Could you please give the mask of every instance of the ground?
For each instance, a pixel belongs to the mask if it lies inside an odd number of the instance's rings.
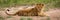
[[[12,16],[9,18],[7,18],[9,16],[5,14],[4,11],[0,11],[0,15],[4,18],[6,19],[3,20],[21,20],[21,18],[25,18],[23,19],[26,20],[29,18],[32,20],[60,20],[60,9],[56,9],[58,8],[54,9],[49,9],[49,10],[44,13],[46,13],[50,16],[48,17],[43,17],[31,16],[28,17],[20,16],[15,15],[17,16]]]

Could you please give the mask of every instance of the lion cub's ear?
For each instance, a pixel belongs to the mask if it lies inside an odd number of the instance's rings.
[[[35,4],[38,6],[44,6],[44,4],[38,3],[40,4]]]
[[[44,4],[41,4],[41,6],[44,6]]]

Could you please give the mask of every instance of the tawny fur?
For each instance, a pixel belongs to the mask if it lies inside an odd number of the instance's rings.
[[[44,4],[39,3],[41,4],[37,4],[36,3],[35,8],[34,8],[27,10],[29,9],[20,10],[13,15],[24,16],[45,16],[43,12]]]

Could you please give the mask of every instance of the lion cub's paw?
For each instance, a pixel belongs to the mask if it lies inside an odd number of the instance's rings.
[[[40,13],[39,16],[42,17],[46,17],[50,15],[44,13]]]

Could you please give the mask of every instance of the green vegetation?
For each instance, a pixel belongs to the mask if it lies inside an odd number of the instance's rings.
[[[7,18],[12,18],[12,16],[8,16]]]
[[[60,8],[60,2],[57,2],[54,6],[58,8]]]
[[[20,20],[24,20],[22,17]]]
[[[30,4],[41,3],[45,3],[43,4],[50,5],[45,7],[52,8],[59,8],[60,6],[60,0],[0,0],[0,7],[12,7],[21,5]]]
[[[27,20],[32,20],[32,18],[27,18]]]
[[[4,18],[0,16],[0,20],[4,20]]]
[[[50,17],[47,17],[47,20],[50,20]]]
[[[32,20],[32,18],[29,18],[24,17],[20,18],[20,20]]]
[[[51,2],[53,0],[0,0],[0,7],[6,7],[13,6],[25,4],[30,4],[41,3],[46,3],[46,4]]]

